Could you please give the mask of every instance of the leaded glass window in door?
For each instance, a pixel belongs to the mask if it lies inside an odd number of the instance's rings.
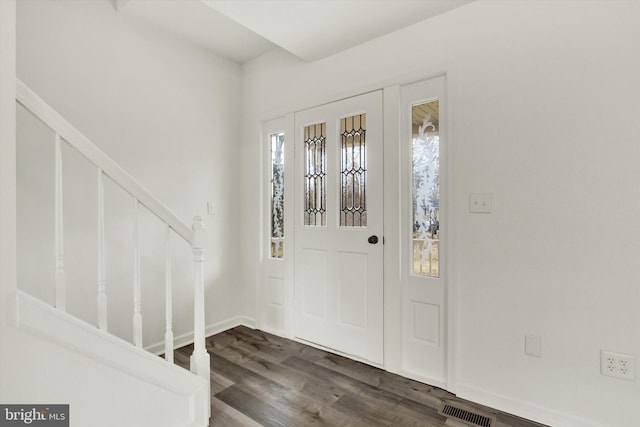
[[[326,123],[320,123],[307,126],[304,129],[304,139],[303,137],[305,166],[304,179],[304,226],[326,226],[326,209],[327,175],[326,152]]]
[[[271,149],[271,214],[270,256],[273,258],[283,258],[284,252],[284,133],[279,133],[270,135]]]
[[[412,223],[413,251],[413,274],[432,277],[439,277],[440,266],[439,262],[440,228],[440,175],[439,118],[439,100],[412,105],[412,205],[413,219]]]
[[[340,171],[340,227],[367,227],[366,185],[367,162],[366,155],[366,113],[340,119],[341,160]]]

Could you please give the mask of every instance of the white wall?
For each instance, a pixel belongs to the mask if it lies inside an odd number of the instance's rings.
[[[454,278],[457,289],[457,386],[458,394],[556,426],[640,426],[640,416],[635,409],[640,398],[640,381],[630,382],[599,375],[599,351],[605,349],[640,356],[640,291],[637,260],[640,255],[640,203],[635,190],[640,179],[640,97],[640,25],[640,3],[624,1],[479,1],[318,62],[304,63],[281,51],[268,54],[243,66],[243,116],[247,121],[242,149],[243,165],[244,246],[253,250],[244,257],[245,315],[253,316],[257,272],[259,220],[254,216],[254,187],[259,184],[259,121],[295,110],[394,83],[409,83],[404,78],[447,66],[452,72],[454,92],[449,94],[454,110],[452,135],[454,147]],[[468,195],[474,192],[493,192],[493,215],[468,214]],[[542,335],[542,358],[524,356],[524,333],[536,333]]]
[[[109,0],[93,1],[20,1],[17,9],[18,77],[117,162],[189,225],[193,215],[206,213],[206,201],[214,202],[215,216],[207,218],[210,237],[205,287],[208,326],[233,318],[238,312],[234,290],[237,283],[238,246],[236,240],[238,195],[232,183],[236,182],[237,143],[240,77],[238,65],[197,48],[182,44],[149,28],[129,22],[117,12]],[[21,288],[48,301],[53,301],[53,263],[52,134],[21,110],[18,114],[18,214],[19,264],[18,277]],[[65,221],[69,312],[85,320],[96,323],[97,255],[97,206],[96,171],[70,150],[64,152],[65,182]],[[109,330],[130,341],[132,333],[132,274],[133,200],[118,192],[114,184],[107,184],[107,293],[109,301]],[[158,221],[143,212],[142,310],[145,346],[163,341],[164,329],[163,230]],[[175,238],[176,257],[174,283],[174,333],[178,336],[193,331],[191,264],[189,249]]]

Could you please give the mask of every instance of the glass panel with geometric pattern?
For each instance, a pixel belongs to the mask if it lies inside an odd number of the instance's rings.
[[[327,178],[326,157],[326,123],[320,123],[304,127],[304,141],[305,165],[304,184],[305,190],[304,205],[304,226],[326,226],[326,182]]]
[[[432,277],[439,277],[439,232],[440,226],[439,219],[440,205],[439,118],[439,100],[418,104],[412,106],[412,173],[413,249],[413,274]]]
[[[366,190],[366,174],[367,170],[366,147],[366,114],[361,114],[341,119],[340,124],[341,149],[340,192],[340,227],[366,227],[367,223]]]
[[[271,147],[271,241],[270,256],[273,258],[283,258],[284,252],[284,133],[279,133],[270,135]]]

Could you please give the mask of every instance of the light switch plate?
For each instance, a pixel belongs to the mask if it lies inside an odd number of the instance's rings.
[[[474,193],[470,195],[469,204],[469,209],[471,213],[492,213],[492,193]]]

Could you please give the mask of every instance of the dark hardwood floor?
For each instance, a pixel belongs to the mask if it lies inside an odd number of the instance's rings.
[[[280,426],[293,427],[316,426],[345,426],[361,427],[384,426],[470,426],[454,418],[448,418],[438,412],[445,402],[490,418],[492,427],[540,427],[541,425],[457,398],[448,392],[327,352],[263,332],[244,327],[237,328],[207,338],[207,348],[211,356],[211,376],[212,416],[210,426]],[[175,351],[175,362],[187,368],[193,346],[186,346]]]

